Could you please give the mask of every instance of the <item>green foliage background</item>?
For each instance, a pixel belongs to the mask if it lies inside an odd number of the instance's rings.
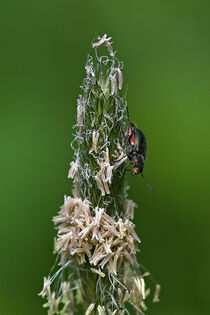
[[[48,274],[55,258],[52,254],[54,229],[51,219],[57,212],[65,194],[71,194],[71,182],[66,177],[73,153],[70,147],[72,128],[76,118],[76,101],[84,74],[84,66],[92,39],[97,35],[106,33],[113,38],[118,58],[124,61],[124,86],[128,86],[127,98],[131,117],[146,134],[148,143],[148,156],[145,166],[145,175],[154,190],[151,194],[140,176],[133,177],[127,174],[131,188],[129,195],[139,206],[135,214],[136,229],[142,240],[139,261],[147,267],[162,286],[161,304],[151,306],[147,314],[158,315],[210,315],[209,296],[209,270],[210,262],[209,239],[210,199],[209,195],[210,151],[209,139],[210,95],[209,89],[210,81],[210,1],[157,0],[145,1],[140,0],[126,1],[33,0],[0,0],[0,149],[1,164],[0,189],[1,225],[0,232],[1,248],[0,315],[36,315],[47,314],[40,305],[44,302],[37,295],[42,286],[42,277]]]

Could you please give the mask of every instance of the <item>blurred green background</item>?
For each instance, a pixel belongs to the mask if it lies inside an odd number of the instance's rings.
[[[118,58],[124,62],[124,87],[128,86],[127,100],[131,117],[146,134],[148,143],[148,158],[145,164],[145,175],[154,190],[151,194],[140,177],[127,174],[131,188],[129,194],[139,206],[135,214],[136,229],[142,240],[139,261],[150,270],[157,281],[162,285],[161,302],[150,307],[147,314],[158,315],[210,315],[209,295],[210,275],[209,225],[210,213],[209,179],[210,171],[209,163],[210,153],[209,137],[210,131],[210,2],[205,0],[195,1],[161,1],[155,0],[147,1],[137,0],[129,1],[29,0],[0,0],[0,148],[1,164],[0,178],[1,206],[0,315],[36,315],[47,314],[42,307],[43,300],[36,295],[41,289],[43,276],[48,274],[55,258],[52,253],[54,230],[51,220],[63,202],[63,194],[71,194],[71,181],[66,178],[73,152],[70,147],[72,129],[76,116],[76,101],[85,72],[84,65],[93,37],[106,33],[113,38]]]

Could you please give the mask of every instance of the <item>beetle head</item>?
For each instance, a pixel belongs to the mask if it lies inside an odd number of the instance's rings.
[[[134,166],[132,169],[132,175],[137,175],[141,173],[140,167],[138,166]]]

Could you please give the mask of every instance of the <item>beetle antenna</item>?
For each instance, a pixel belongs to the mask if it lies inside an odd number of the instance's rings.
[[[143,173],[140,173],[145,183],[151,192],[152,191],[154,190],[152,188],[144,176]]]

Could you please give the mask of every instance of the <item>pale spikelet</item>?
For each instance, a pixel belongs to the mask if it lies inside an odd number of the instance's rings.
[[[127,156],[124,152],[123,149],[119,143],[117,143],[117,150],[114,151],[116,152],[112,155],[113,157],[114,159],[115,157],[115,162],[113,166],[113,171],[119,168],[121,164],[122,164],[127,160]]]
[[[99,208],[97,207],[93,210],[95,210],[95,216],[94,225],[98,227],[100,226],[100,222],[102,218],[102,213],[103,215],[104,210],[103,208]]]
[[[106,183],[106,187],[105,188],[103,184],[104,178],[104,177],[101,170],[96,174],[95,178],[97,185],[101,192],[102,196],[105,196],[107,192],[107,194],[109,194],[109,190]]]
[[[123,303],[122,304],[123,300],[123,293],[121,288],[118,288],[117,291],[119,303],[119,305],[122,305]]]
[[[151,275],[147,272],[146,272],[140,276],[131,276],[132,272],[131,268],[128,265],[126,268],[127,285],[130,287],[129,298],[128,296],[128,301],[131,301],[131,304],[135,305],[137,309],[143,310],[145,311],[147,310],[147,306],[146,306],[144,301],[150,293],[150,291],[148,288],[146,291],[146,286],[145,284],[144,277]]]
[[[80,127],[83,126],[84,119],[84,115],[85,109],[84,100],[82,96],[80,94],[80,96],[77,101],[77,123]]]
[[[162,287],[158,284],[157,283],[155,292],[154,295],[153,300],[154,304],[155,302],[159,302],[160,301],[159,296],[161,288]]]
[[[75,178],[76,174],[77,174],[78,168],[79,164],[78,166],[78,161],[74,162],[73,160],[70,164],[70,170],[69,168],[68,178]]]
[[[141,301],[140,306],[143,311],[146,311],[148,309],[144,301]]]
[[[105,152],[103,152],[104,158],[100,159],[102,160],[97,160],[98,165],[100,166],[100,170],[99,171],[96,175],[95,177],[98,187],[101,191],[102,196],[103,196],[110,193],[109,186],[110,183],[111,185],[112,174],[113,166],[110,165],[109,154],[109,150],[107,147]]]
[[[51,283],[49,277],[48,278],[44,277],[44,282],[42,291],[38,294],[43,297],[44,297],[49,295],[50,293],[50,285]]]
[[[142,299],[145,299],[145,283],[143,278],[134,278],[134,282],[136,286],[140,296]]]
[[[40,293],[41,296],[44,297],[43,296],[47,298],[47,302],[43,306],[44,308],[48,308],[48,315],[60,314],[61,315],[69,315],[73,314],[73,304],[71,310],[69,307],[71,303],[74,303],[74,299],[72,291],[70,289],[70,283],[64,282],[61,283],[61,295],[60,295],[56,297],[56,293],[53,291],[52,293],[51,290],[50,286],[51,282],[50,279],[48,279],[44,278],[44,284],[43,289]]]
[[[115,75],[110,74],[111,89],[111,95],[115,95],[113,94],[117,93],[118,88],[116,75],[114,74]]]
[[[87,309],[85,313],[85,315],[90,315],[95,306],[94,302],[93,304],[92,302]]]
[[[104,156],[104,162],[106,166],[105,175],[105,180],[110,184],[111,184],[112,176],[112,172],[113,166],[110,165],[109,152],[108,146],[107,148],[106,146],[106,150],[107,151],[103,152]]]
[[[93,268],[90,268],[92,272],[96,273],[97,274],[101,277],[103,277],[101,278],[105,277],[105,275],[101,270]]]
[[[130,291],[126,290],[123,297],[122,304],[123,306],[129,299],[129,292]]]
[[[133,264],[136,262],[134,257],[137,249],[135,243],[140,241],[135,232],[133,223],[127,219],[124,223],[121,217],[117,221],[104,212],[104,209],[96,207],[91,213],[90,208],[90,203],[86,200],[82,201],[79,197],[78,199],[65,196],[64,205],[62,206],[58,216],[54,217],[54,223],[59,224],[58,229],[58,235],[56,245],[56,250],[62,255],[73,256],[80,265],[87,260],[93,265],[96,266],[98,265],[102,268],[108,264],[108,270],[112,273],[116,275],[122,261],[119,257],[128,257],[128,260]],[[115,256],[111,258],[113,254]]]
[[[44,308],[48,308],[48,315],[52,315],[58,313],[58,310],[60,301],[60,297],[56,298],[55,296],[55,292],[51,292],[53,293],[49,293],[47,297],[48,301],[43,306]]]
[[[86,65],[85,68],[87,75],[89,75],[93,77],[95,77],[95,74],[93,69],[91,65]]]
[[[62,292],[62,302],[65,304],[69,304],[69,300],[68,297],[70,290],[70,283],[68,282],[64,282],[66,281],[62,282],[61,288]]]
[[[99,136],[99,132],[94,130],[92,136],[92,146],[90,150],[89,149],[89,153],[95,152],[96,154],[97,152],[97,147]]]
[[[105,308],[106,307],[98,305],[97,309],[98,313],[98,315],[106,315]]]
[[[117,69],[118,73],[118,87],[121,91],[122,87],[123,79],[123,75],[121,69],[119,68]]]

